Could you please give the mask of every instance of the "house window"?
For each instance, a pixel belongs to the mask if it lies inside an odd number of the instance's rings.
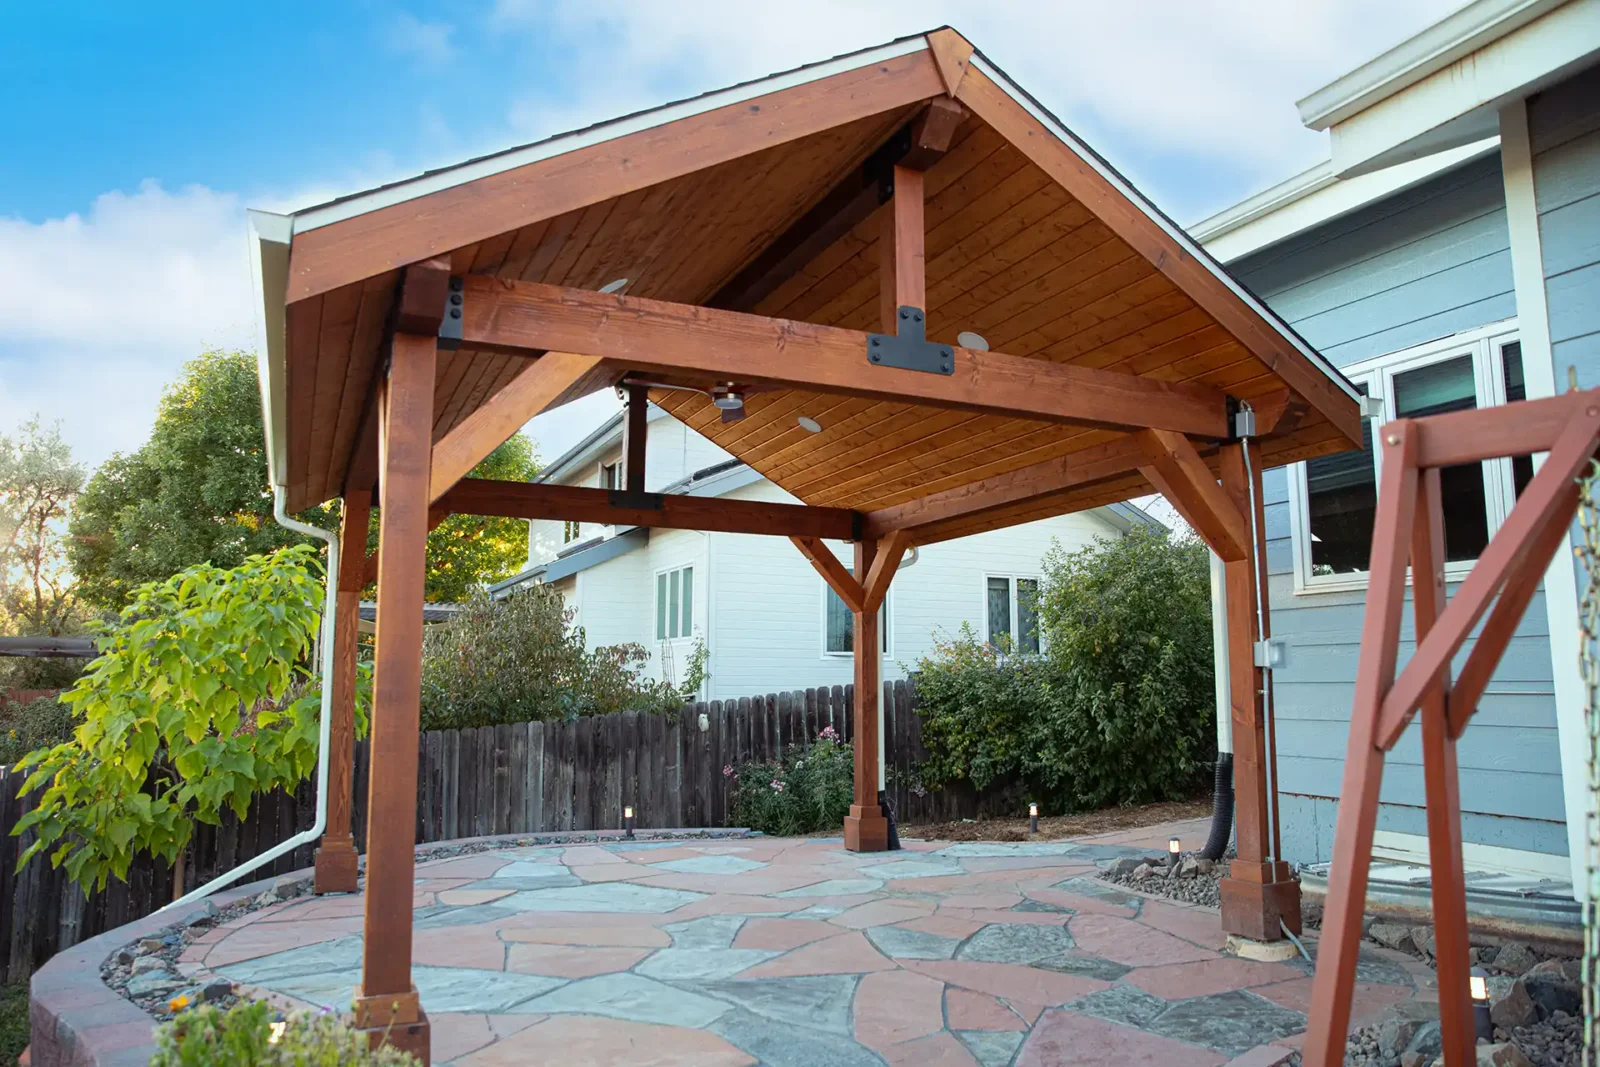
[[[604,489],[621,489],[620,468],[620,463],[602,464],[600,471],[600,487]]]
[[[580,539],[581,534],[580,527],[580,523],[576,521],[565,521],[563,524],[563,544],[568,544]]]
[[[1369,360],[1346,369],[1345,373],[1364,395],[1379,398],[1382,414],[1363,421],[1362,449],[1307,461],[1291,467],[1290,480],[1297,589],[1362,588],[1369,568],[1380,462],[1373,449],[1373,436],[1384,423],[1399,418],[1417,418],[1496,405],[1527,397],[1515,324],[1502,324]],[[1524,456],[1454,466],[1440,470],[1447,576],[1459,578],[1484,549],[1532,475],[1532,457]]]
[[[854,650],[854,615],[833,589],[823,582],[825,635],[824,654],[829,655],[851,655]],[[889,654],[889,597],[887,593],[878,615],[878,627],[880,639],[880,652],[885,656]]]
[[[688,637],[692,635],[693,619],[693,569],[691,565],[656,574],[656,640],[661,641]]]
[[[1029,577],[999,576],[987,576],[986,581],[986,620],[988,641],[992,644],[1003,645],[1022,653],[1037,654],[1041,650],[1037,611],[1038,579]]]

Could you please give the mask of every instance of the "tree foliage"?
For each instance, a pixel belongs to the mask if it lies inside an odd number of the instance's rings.
[[[317,762],[319,694],[313,687],[307,660],[319,621],[320,587],[313,548],[294,546],[248,559],[232,570],[198,564],[166,580],[141,586],[114,626],[104,628],[100,656],[63,698],[76,722],[72,740],[25,756],[18,769],[32,770],[23,791],[44,787],[37,804],[12,831],[36,833],[18,865],[43,852],[83,888],[103,887],[110,876],[124,878],[135,852],[146,852],[170,860],[188,845],[195,822],[217,824],[225,807],[242,818],[256,794],[296,784],[311,774]],[[366,730],[364,683],[355,718],[358,734]]]
[[[1176,540],[1162,531],[1139,529],[1071,553],[1054,545],[1045,559],[1037,609],[1045,647],[1041,657],[1010,656],[980,643],[968,629],[919,664],[918,701],[929,758],[921,775],[930,786],[963,778],[978,786],[1020,784],[1030,797],[1055,810],[1079,810],[1184,797],[1200,784],[1214,759],[1212,647],[1206,549],[1196,539]]]
[[[67,564],[65,536],[68,514],[85,481],[85,468],[74,461],[57,425],[45,429],[36,418],[23,423],[15,437],[0,435],[0,633],[57,636],[80,631],[83,619]]]
[[[422,671],[422,728],[451,729],[528,721],[571,720],[581,716],[628,710],[664,711],[678,707],[683,700],[673,686],[643,677],[649,654],[641,645],[627,644],[586,650],[585,631],[570,626],[571,618],[557,590],[537,584],[496,602],[481,592],[463,606],[452,620],[425,629]]]
[[[188,363],[163,396],[149,440],[136,453],[113,455],[91,478],[76,507],[71,526],[70,562],[85,600],[110,612],[122,609],[135,588],[204,562],[223,569],[239,565],[248,556],[307,542],[303,536],[280,527],[273,518],[256,363],[251,353],[211,349]],[[434,601],[465,600],[474,589],[514,574],[526,558],[526,524],[518,520],[452,515],[429,535],[426,596]],[[532,443],[520,435],[505,443],[473,471],[473,476],[528,480],[538,471]],[[337,506],[323,506],[301,513],[299,518],[327,529],[338,524]],[[376,545],[377,517],[375,513],[370,544]]]

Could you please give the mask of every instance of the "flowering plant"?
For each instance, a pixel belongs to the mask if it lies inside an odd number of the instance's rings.
[[[732,814],[734,824],[774,835],[793,835],[839,828],[852,800],[853,761],[851,748],[841,743],[834,728],[826,726],[809,746],[794,745],[777,761],[752,761],[737,768],[724,767],[724,777],[734,779],[735,793]]]

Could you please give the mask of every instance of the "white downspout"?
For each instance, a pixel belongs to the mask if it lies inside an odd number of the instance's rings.
[[[1227,595],[1223,561],[1214,553],[1209,553],[1214,661],[1217,749],[1219,754],[1232,754],[1230,662],[1227,633]]]
[[[274,485],[274,518],[284,528],[324,541],[328,546],[328,559],[325,572],[326,591],[320,642],[321,658],[321,689],[315,819],[311,827],[204,884],[158,910],[162,911],[203,898],[301,845],[314,841],[322,836],[327,820],[331,710],[333,691],[335,618],[337,607],[339,540],[334,532],[295,520],[285,513],[285,487]]]

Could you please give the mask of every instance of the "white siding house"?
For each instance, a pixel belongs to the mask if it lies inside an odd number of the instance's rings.
[[[560,589],[589,647],[638,642],[651,652],[648,674],[677,681],[698,639],[710,653],[702,699],[723,699],[796,688],[848,684],[852,679],[848,614],[786,537],[607,527],[534,520],[529,527],[529,569],[495,588],[499,592],[539,580]],[[1072,550],[1154,520],[1132,505],[1115,505],[928,546],[906,561],[894,580],[885,608],[883,678],[902,678],[940,637],[969,622],[984,637],[1006,635],[1025,644],[1035,640],[1028,595],[1041,575],[1041,560],[1055,541]],[[682,423],[651,407],[647,438],[646,490],[786,503],[799,501]],[[549,467],[541,479],[556,484],[610,487],[622,468],[621,415],[610,420]],[[832,545],[847,566],[852,562],[848,543]]]

